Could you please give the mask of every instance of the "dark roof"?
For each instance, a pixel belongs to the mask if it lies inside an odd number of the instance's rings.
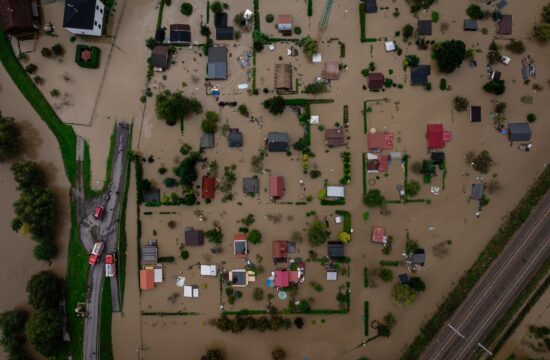
[[[204,234],[202,230],[186,229],[184,232],[185,241],[185,245],[190,246],[202,246],[204,243]]]
[[[233,27],[219,27],[217,28],[216,29],[216,40],[233,40],[234,38],[234,34]]]
[[[170,43],[178,44],[187,45],[191,43],[191,33],[190,26],[186,24],[170,24]]]
[[[411,84],[414,85],[423,85],[428,83],[428,77],[431,73],[431,69],[430,65],[418,65],[418,66],[410,68],[411,76]]]
[[[245,271],[233,271],[231,272],[232,276],[232,280],[231,278],[230,280],[233,285],[246,285],[246,276],[247,276]]]
[[[207,75],[208,79],[227,79],[227,48],[224,46],[214,46],[209,48],[208,56]]]
[[[473,183],[472,186],[471,198],[474,200],[478,200],[482,199],[484,192],[484,185],[481,183]]]
[[[507,1],[506,0],[503,0],[499,1],[496,5],[497,9],[501,10],[503,8],[507,5]]]
[[[157,29],[155,33],[155,40],[160,43],[164,42],[166,36],[166,32],[165,29],[161,28],[159,29]]]
[[[243,145],[243,136],[242,132],[239,131],[239,129],[231,129],[229,130],[228,139],[228,146],[231,147],[242,147]]]
[[[214,134],[212,133],[203,133],[203,134],[200,141],[200,148],[202,149],[206,148],[210,148],[214,147],[215,142],[214,141]]]
[[[399,278],[399,283],[402,284],[408,284],[410,280],[410,279],[407,273],[403,273],[405,274],[401,274],[397,277]]]
[[[65,28],[86,29],[90,30],[94,28],[94,22],[96,7],[97,0],[65,0],[65,9],[64,14],[63,25]]]
[[[417,24],[418,32],[419,35],[432,35],[432,21],[430,20],[419,20]]]
[[[154,188],[146,192],[143,192],[143,201],[146,202],[160,202],[160,189],[158,189]]]
[[[531,138],[531,130],[529,124],[530,123],[524,122],[522,123],[510,123],[509,126],[509,133],[510,131],[509,137],[510,141],[529,141]]]
[[[157,68],[161,68],[165,69],[167,67],[168,63],[169,51],[167,47],[158,45],[153,48],[151,56],[151,62],[153,67]]]
[[[234,240],[234,254],[237,255],[245,255],[248,253],[247,242],[246,240],[236,239],[238,240]]]
[[[287,152],[289,145],[289,138],[287,133],[281,132],[269,132],[267,140],[267,147],[269,151],[274,152]]]
[[[481,107],[479,106],[471,106],[470,109],[470,121],[473,122],[481,122]]]
[[[494,71],[494,75],[492,76],[492,80],[498,81],[501,80],[502,73],[499,71]]]
[[[368,76],[368,89],[371,90],[378,90],[384,87],[384,75],[381,73],[369,73]]]
[[[464,20],[464,30],[467,31],[476,31],[477,29],[477,20],[473,19],[468,19]]]
[[[344,245],[342,242],[338,241],[329,241],[327,243],[328,257],[332,259],[336,259],[344,257]]]
[[[342,146],[346,144],[346,136],[343,129],[337,128],[333,128],[335,129],[326,129],[325,132],[325,144],[330,147]]]
[[[501,19],[499,20],[498,27],[498,33],[501,34],[508,35],[512,34],[512,15],[502,15]]]
[[[423,266],[425,262],[425,253],[424,249],[418,249],[413,253],[412,257],[412,261],[415,265],[416,264]]]
[[[377,11],[378,9],[376,0],[363,0],[365,7],[365,13],[377,13]]]
[[[259,192],[259,181],[258,177],[247,177],[243,178],[243,192],[247,194],[254,194]]]
[[[140,249],[140,259],[142,263],[156,263],[158,258],[158,250],[156,246],[150,245],[146,245],[148,246],[142,246]]]
[[[227,27],[227,21],[228,17],[227,13],[216,13],[214,17],[214,25],[216,28],[221,27]]]
[[[444,162],[445,160],[445,153],[443,152],[432,152],[430,155],[430,157],[432,161],[435,165],[438,165]]]
[[[12,35],[20,35],[37,31],[34,26],[31,2],[30,0],[0,0],[0,25],[1,29]]]

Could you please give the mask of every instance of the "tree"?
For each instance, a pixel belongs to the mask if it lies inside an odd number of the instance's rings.
[[[47,58],[51,58],[53,54],[51,49],[46,47],[43,47],[41,50],[41,54],[42,56]]]
[[[412,197],[417,196],[421,188],[419,181],[411,180],[405,183],[404,189],[407,196]]]
[[[462,112],[467,110],[469,105],[469,103],[468,99],[464,97],[456,96],[453,101],[453,105],[455,110],[459,112]]]
[[[7,117],[3,117],[0,112],[0,162],[3,162],[12,158],[20,152],[21,148],[20,131],[14,119]]]
[[[53,53],[56,57],[61,57],[65,54],[65,50],[62,44],[60,43],[58,43],[53,46],[52,47],[51,49]]]
[[[520,54],[524,52],[525,51],[525,47],[524,43],[520,40],[517,40],[511,39],[508,44],[505,45],[505,48],[509,51],[515,54]]]
[[[377,329],[378,333],[377,336],[382,337],[389,337],[391,336],[391,332],[390,328],[386,325],[384,324],[380,324]]]
[[[472,163],[472,167],[477,171],[483,174],[487,174],[494,163],[492,158],[487,150],[483,150],[475,157]]]
[[[535,122],[537,118],[535,114],[533,113],[529,113],[526,118],[529,123],[531,123]]]
[[[394,315],[390,312],[386,314],[383,319],[385,324],[390,330],[395,326],[396,322]]]
[[[63,341],[62,337],[63,325],[63,317],[57,309],[47,309],[35,312],[31,315],[27,324],[26,325],[26,333],[29,340],[36,350],[42,354],[48,357],[56,355],[60,348]]]
[[[550,40],[550,23],[538,23],[534,25],[534,37],[543,42]]]
[[[470,4],[466,10],[467,15],[471,18],[474,19],[479,20],[483,19],[485,15],[483,10],[478,5],[474,4]]]
[[[418,66],[420,61],[418,57],[419,56],[417,56],[413,54],[409,54],[411,55],[406,55],[404,61],[404,65],[405,67],[409,66],[411,67]]]
[[[222,242],[223,238],[223,234],[220,229],[214,228],[216,229],[213,229],[206,231],[204,235],[207,237],[208,241],[213,243],[215,244],[219,244]]]
[[[326,226],[324,222],[318,220],[314,220],[309,226],[308,231],[307,229],[308,240],[313,247],[318,246],[326,242],[328,238],[329,234],[328,234]]]
[[[202,112],[202,104],[195,98],[191,98],[184,96],[180,91],[172,93],[170,90],[166,90],[156,96],[156,112],[158,117],[166,121],[167,124],[171,126],[176,124],[177,120],[183,120],[188,115],[193,113],[198,114]]]
[[[209,111],[205,113],[205,117],[202,122],[201,126],[202,130],[206,133],[214,133],[217,131],[218,127],[217,122],[218,124],[219,118],[219,117],[217,113],[212,111]]]
[[[28,302],[34,309],[39,310],[51,308],[56,308],[58,305],[61,297],[62,285],[62,280],[50,271],[41,271],[31,277],[27,284],[26,289],[28,296]]]
[[[416,293],[414,289],[413,289],[409,286],[405,284],[396,284],[394,288],[393,296],[397,304],[403,305],[407,305],[411,304],[415,301],[416,297]]]
[[[424,282],[421,278],[417,277],[411,277],[409,281],[408,285],[417,292],[420,292],[425,291],[426,287],[425,283]]]
[[[466,54],[466,48],[465,43],[459,40],[451,40],[438,43],[433,47],[433,54],[437,62],[440,71],[444,73],[451,73],[460,66],[465,58]]]
[[[403,37],[407,39],[411,37],[413,34],[414,29],[412,25],[408,24],[406,24],[402,29],[402,33]]]
[[[253,299],[257,301],[259,301],[263,300],[264,296],[264,292],[262,288],[256,287],[253,292]]]
[[[196,152],[192,152],[184,159],[183,159],[175,171],[176,175],[180,177],[180,184],[190,187],[192,186],[194,181],[197,179],[198,175],[196,167],[197,162],[200,160],[200,153]]]
[[[29,189],[33,187],[42,187],[44,182],[44,175],[40,167],[36,162],[30,161],[19,161],[11,165],[11,169],[15,180],[18,184],[18,190],[24,191]]]
[[[187,260],[189,257],[189,252],[187,250],[183,249],[182,251],[181,249],[180,256],[182,260]]]
[[[282,96],[276,96],[271,98],[264,101],[263,105],[268,111],[274,115],[278,115],[282,114],[286,106],[284,99]]]
[[[286,352],[281,348],[276,348],[272,353],[272,359],[275,360],[285,360],[286,358]]]
[[[239,113],[245,117],[248,117],[249,115],[249,111],[246,105],[247,104],[240,104],[238,107],[238,109]]]
[[[326,92],[328,91],[327,83],[325,82],[313,82],[315,83],[308,84],[304,89],[304,93],[316,94]]]
[[[545,23],[550,23],[550,4],[549,4],[545,6],[544,6],[541,14],[542,18]]]
[[[391,270],[386,268],[382,268],[379,273],[380,278],[385,282],[391,282],[393,279],[393,274]]]
[[[262,238],[262,235],[260,231],[255,229],[253,229],[248,233],[247,240],[253,244],[257,244],[261,242]]]
[[[364,195],[363,196],[363,203],[367,206],[371,208],[374,208],[381,207],[385,204],[385,200],[386,201],[384,197],[378,189],[371,189]]]
[[[505,84],[504,80],[491,80],[484,85],[483,88],[486,92],[492,93],[496,95],[500,95],[504,93],[505,91]]]
[[[38,260],[47,261],[51,261],[57,254],[57,248],[53,240],[45,239],[40,241],[38,245],[33,249],[33,256]]]
[[[38,67],[35,64],[31,63],[32,64],[28,64],[25,68],[25,71],[29,74],[33,74],[37,71]]]
[[[500,62],[502,56],[500,52],[500,47],[494,40],[490,43],[489,48],[489,50],[487,54],[487,58],[489,63],[494,65],[495,64],[499,62]]]
[[[11,360],[17,354],[22,352],[21,348],[24,342],[24,331],[28,316],[27,316],[26,312],[19,310],[14,310],[10,311],[7,311],[0,314],[0,343],[4,348],[5,352],[8,354]]]
[[[295,318],[294,322],[295,326],[299,329],[303,329],[301,328],[305,325],[304,324],[303,318],[299,317],[298,317],[296,318]]]
[[[43,239],[51,237],[55,220],[56,210],[55,198],[51,189],[38,187],[34,187],[24,191],[19,199],[13,204],[16,216],[20,220],[22,224],[27,226],[32,235],[39,239]]]
[[[317,41],[308,36],[306,37],[301,39],[298,43],[298,45],[302,46],[304,54],[311,60],[313,55],[317,53],[318,53],[318,45]]]
[[[186,16],[190,16],[191,15],[193,11],[193,7],[191,3],[187,2],[183,2],[181,5],[180,10],[182,14]]]
[[[163,179],[163,182],[165,186],[170,188],[175,186],[177,183],[176,179],[170,177]]]
[[[223,12],[223,6],[221,2],[219,1],[214,1],[210,6],[210,10],[215,13],[219,13]]]

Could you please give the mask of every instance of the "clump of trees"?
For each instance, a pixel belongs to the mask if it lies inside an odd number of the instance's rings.
[[[406,2],[410,5],[410,9],[412,13],[416,13],[423,9],[427,9],[436,1],[434,0],[410,0]]]
[[[500,95],[504,93],[506,88],[504,80],[490,80],[490,81],[486,83],[483,87],[485,91],[496,95]]]
[[[202,105],[196,98],[192,97],[190,98],[183,95],[181,91],[173,92],[166,90],[156,96],[156,113],[159,118],[165,120],[168,125],[172,126],[176,124],[178,120],[182,121],[187,116],[191,114],[198,114],[202,112]]]
[[[458,96],[456,96],[453,100],[453,106],[456,111],[461,112],[465,111],[468,109],[469,103],[468,99],[464,97]]]
[[[186,187],[191,188],[196,180],[198,176],[196,166],[200,159],[200,153],[194,151],[189,153],[187,157],[183,159],[175,170],[175,174],[180,178],[180,184]]]
[[[535,24],[534,29],[534,36],[539,40],[543,42],[550,40],[550,3],[549,5],[544,6],[541,15],[541,22]]]
[[[526,49],[524,43],[520,40],[511,39],[508,44],[505,45],[505,48],[509,51],[515,54],[519,54],[523,53]]]
[[[467,15],[472,19],[480,20],[484,18],[486,14],[481,8],[481,7],[475,4],[470,4],[466,10]]]
[[[21,194],[20,198],[13,204],[16,216],[12,221],[12,229],[17,232],[24,234],[29,234],[39,243],[35,248],[33,252],[34,257],[40,260],[50,261],[57,255],[57,249],[54,242],[54,228],[57,211],[54,194],[51,189],[47,188],[44,184],[44,175],[37,163],[30,161],[20,161],[13,164],[11,168]]]
[[[304,54],[307,56],[310,61],[311,61],[313,55],[317,53],[318,53],[318,45],[317,41],[308,36],[306,37],[301,39],[297,44],[300,46],[302,46]]]
[[[385,204],[386,199],[385,198],[378,189],[372,189],[367,192],[367,193],[363,195],[363,203],[367,206],[371,208],[374,208],[383,207]]]
[[[475,157],[472,162],[472,167],[477,171],[483,174],[487,174],[490,170],[494,162],[492,158],[487,150],[483,150],[476,156]]]
[[[438,65],[440,71],[444,73],[451,73],[457,68],[461,65],[466,56],[466,46],[464,42],[460,40],[450,40],[438,43],[433,46],[433,55]]]
[[[402,305],[408,305],[413,303],[416,299],[417,294],[425,290],[426,286],[424,282],[421,278],[417,277],[411,277],[408,284],[398,284],[394,287],[393,296],[396,303]]]
[[[282,114],[286,106],[284,99],[282,96],[276,96],[271,98],[264,101],[263,105],[268,111],[274,115],[278,115]]]
[[[201,125],[202,130],[206,133],[214,133],[218,130],[218,125],[219,117],[217,113],[212,111],[207,111]]]
[[[326,242],[328,239],[330,232],[328,231],[325,223],[317,219],[311,223],[308,228],[307,232],[308,240],[312,246],[318,246]]]
[[[20,131],[14,119],[7,117],[3,117],[0,112],[0,163],[11,159],[19,153],[21,149]]]
[[[243,315],[237,315],[233,320],[224,315],[216,319],[210,320],[210,325],[217,327],[220,330],[225,332],[230,331],[233,333],[239,333],[247,329],[261,332],[270,331],[287,330],[292,326],[292,322],[289,318],[285,318],[279,315],[273,314],[269,317],[263,316],[261,317],[247,316],[245,310]]]
[[[404,188],[405,192],[408,197],[412,197],[416,196],[420,192],[421,186],[419,182],[415,180],[410,180],[405,183],[405,184]]]
[[[23,348],[22,348],[25,341],[24,331],[28,316],[26,312],[19,310],[10,310],[12,311],[7,311],[0,314],[0,342],[8,356],[8,359],[26,359]]]

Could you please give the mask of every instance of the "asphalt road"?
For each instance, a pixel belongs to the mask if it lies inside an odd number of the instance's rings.
[[[123,195],[126,178],[126,160],[129,135],[129,127],[125,124],[118,123],[116,130],[115,139],[115,147],[113,155],[113,165],[110,186],[100,199],[86,200],[81,192],[75,191],[79,216],[79,232],[81,243],[90,252],[94,242],[100,240],[106,243],[104,254],[115,252],[117,244],[117,230],[119,214],[121,206],[120,201]],[[84,360],[94,360],[100,358],[98,353],[100,320],[101,290],[102,284],[105,277],[104,255],[102,255],[97,263],[89,271],[86,305],[87,316],[85,320],[84,337]],[[113,311],[120,311],[118,279],[115,275],[110,282],[112,298]],[[93,218],[93,211],[97,205],[102,205],[105,210],[102,220],[98,221]]]
[[[482,351],[483,341],[501,317],[525,287],[550,254],[550,191],[541,200],[539,205],[518,231],[499,257],[490,267],[471,292],[464,302],[454,314],[446,326],[440,330],[436,338],[420,358],[432,360],[471,359],[477,351]]]

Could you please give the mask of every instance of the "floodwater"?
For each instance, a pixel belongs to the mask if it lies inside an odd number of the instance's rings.
[[[200,48],[179,48],[174,62],[164,74],[155,74],[149,86],[154,94],[164,89],[182,90],[185,95],[199,97],[205,110],[218,111],[222,123],[238,128],[244,133],[244,148],[228,149],[226,138],[218,131],[215,148],[204,151],[204,156],[219,163],[219,178],[225,166],[236,165],[235,200],[222,204],[220,192],[211,203],[193,207],[141,208],[142,242],[158,239],[160,256],[175,256],[177,262],[165,266],[165,282],[152,291],[138,291],[135,183],[130,190],[127,213],[128,255],[124,313],[113,317],[113,345],[116,358],[167,359],[182,357],[196,360],[209,346],[223,349],[229,359],[266,359],[275,346],[284,346],[290,359],[355,359],[362,355],[375,359],[395,359],[409,343],[497,229],[503,216],[518,202],[530,183],[550,159],[550,124],[546,121],[544,104],[550,99],[549,70],[542,66],[550,56],[550,48],[529,40],[533,19],[537,18],[544,1],[512,2],[503,11],[514,15],[514,37],[523,40],[538,65],[537,83],[545,89],[536,93],[521,81],[520,55],[512,55],[511,65],[495,65],[506,81],[507,92],[497,99],[507,102],[507,121],[523,121],[530,111],[540,118],[533,125],[533,150],[528,153],[519,151],[493,129],[489,116],[494,98],[480,88],[486,82],[485,59],[487,48],[495,33],[491,20],[480,21],[479,28],[487,27],[489,34],[462,32],[462,24],[469,1],[439,2],[433,8],[450,27],[443,35],[437,23],[429,40],[460,39],[481,52],[477,53],[478,68],[470,68],[465,64],[451,75],[439,74],[429,52],[395,39],[405,54],[415,54],[432,66],[432,92],[409,86],[409,73],[402,70],[402,57],[384,51],[382,42],[360,44],[357,2],[349,0],[334,3],[326,32],[317,30],[324,2],[314,2],[313,17],[307,18],[305,1],[285,0],[278,2],[260,1],[261,30],[275,36],[273,25],[264,21],[266,14],[292,13],[295,25],[319,40],[323,61],[340,61],[348,67],[331,85],[331,92],[316,97],[333,99],[335,103],[312,105],[312,112],[327,129],[343,121],[343,105],[349,105],[349,150],[352,154],[352,183],[346,186],[346,206],[336,207],[320,206],[316,197],[325,179],[336,184],[343,174],[339,154],[344,148],[325,150],[323,133],[312,126],[312,150],[317,156],[309,160],[310,169],[317,167],[323,174],[314,180],[303,174],[300,155],[268,154],[263,167],[285,177],[286,195],[276,204],[269,202],[267,175],[260,175],[260,195],[246,198],[242,192],[242,177],[252,175],[249,158],[257,153],[269,131],[287,131],[292,144],[303,134],[295,113],[289,108],[278,118],[261,108],[261,102],[274,94],[262,94],[263,87],[273,91],[274,63],[291,63],[301,89],[322,72],[323,64],[310,64],[303,55],[286,57],[287,43],[278,43],[274,52],[267,49],[257,55],[257,84],[261,95],[249,96],[236,85],[247,82],[249,68],[241,68],[237,59],[250,49],[252,38],[245,32],[239,42],[225,42],[228,47],[229,80],[212,82],[222,90],[220,100],[246,103],[252,116],[260,118],[263,127],[240,115],[235,109],[217,107],[214,97],[206,97],[203,80],[207,61]],[[275,269],[270,260],[272,240],[287,240],[295,230],[303,235],[312,217],[305,214],[315,210],[317,217],[329,220],[332,239],[341,229],[331,218],[337,208],[352,212],[353,240],[345,249],[351,260],[348,273],[333,283],[326,282],[320,263],[306,263],[306,282],[299,287],[297,298],[309,300],[314,308],[337,308],[335,297],[339,285],[351,281],[351,309],[348,315],[305,316],[305,329],[267,333],[247,332],[237,335],[220,332],[206,323],[219,313],[220,297],[217,280],[200,277],[196,269],[188,269],[195,262],[224,264],[229,269],[242,267],[244,262],[233,257],[230,241],[241,225],[236,222],[251,212],[257,217],[252,227],[263,232],[262,244],[250,245],[250,259],[266,269],[229,309],[264,309],[267,301],[252,301],[253,287],[263,287],[266,294],[275,292],[264,287],[266,276]],[[111,34],[115,34],[109,65],[97,71],[98,77],[106,70],[103,86],[95,83],[89,91],[97,106],[93,109],[83,103],[83,119],[92,118],[91,126],[77,126],[75,130],[91,143],[94,183],[103,179],[109,137],[116,119],[134,122],[133,148],[155,162],[144,164],[144,175],[165,193],[178,192],[162,184],[183,157],[178,150],[184,142],[199,148],[201,114],[186,119],[183,136],[178,125],[170,128],[155,116],[153,97],[143,106],[138,99],[144,92],[147,51],[143,42],[154,33],[158,3],[118,1]],[[361,155],[366,149],[366,137],[363,133],[363,100],[378,100],[369,102],[368,127],[395,132],[395,151],[406,151],[415,162],[426,158],[425,128],[428,123],[442,123],[454,136],[445,148],[448,172],[444,191],[436,198],[425,184],[418,197],[432,200],[432,204],[389,205],[390,214],[384,216],[371,209],[369,221],[363,221]],[[392,285],[370,276],[375,287],[363,289],[363,267],[376,271],[380,260],[401,260],[407,231],[427,252],[426,269],[420,274],[428,288],[409,307],[397,307],[391,300]],[[475,217],[476,204],[469,201],[469,188],[477,175],[464,161],[465,152],[488,149],[496,164],[485,178],[486,183],[495,175],[503,190],[491,196],[479,219]],[[390,38],[407,23],[417,24],[404,2],[379,1],[379,14],[367,16],[367,37]],[[222,254],[210,255],[208,243],[201,248],[188,248],[191,257],[185,261],[179,258],[184,226],[210,230],[214,221],[220,221],[224,235]],[[369,320],[380,320],[391,311],[398,322],[389,339],[378,339],[364,348],[356,348],[363,340],[363,301],[370,302]],[[178,3],[164,9],[163,26],[178,22],[192,24],[192,41],[204,42],[198,30],[200,21],[205,21],[205,2],[199,3],[189,19],[180,14]],[[359,73],[373,60],[378,70],[405,87],[372,94],[361,89],[367,83]],[[404,181],[400,166],[393,164],[388,177],[368,175],[369,188],[379,188],[388,199],[397,199],[396,185]],[[458,95],[468,97],[472,105],[482,105],[483,123],[470,124],[467,114],[452,111],[452,99]],[[380,247],[369,241],[373,225],[383,226],[395,238],[391,255],[383,255]],[[181,272],[189,283],[200,287],[200,299],[184,299],[174,280]],[[238,0],[230,2],[229,22],[238,11],[254,8],[251,0]],[[200,312],[199,316],[142,316],[140,312],[173,312],[177,311]],[[447,257],[435,257],[431,247],[451,239]],[[307,241],[298,244],[299,256],[307,259],[310,247]],[[330,40],[335,37],[346,44],[346,57],[341,59],[338,42]],[[438,84],[443,76],[452,89],[441,92]],[[309,282],[316,281],[325,288],[320,294],[314,291]],[[281,213],[281,221],[275,225],[265,216]],[[533,96],[533,105],[523,104],[519,99],[524,95]],[[314,199],[306,205],[295,205],[309,195]],[[288,304],[275,298],[272,303],[280,309]],[[200,209],[206,218],[202,223],[193,212]],[[321,257],[326,254],[325,246],[315,249]],[[442,187],[441,174],[431,184]],[[393,267],[394,277],[407,270]],[[420,13],[419,19],[430,19],[430,12]],[[160,166],[168,169],[166,176],[158,173]],[[169,220],[177,222],[174,230],[168,227]],[[395,8],[399,8],[400,17],[391,16]],[[421,181],[411,171],[409,177]]]

